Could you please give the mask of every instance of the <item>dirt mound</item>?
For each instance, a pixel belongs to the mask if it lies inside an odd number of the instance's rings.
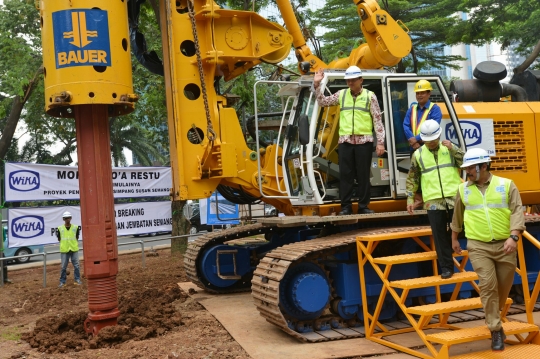
[[[187,281],[182,256],[172,256],[169,249],[156,251],[157,256],[146,256],[144,268],[139,254],[120,255],[117,279],[119,310],[119,325],[102,329],[96,339],[90,337],[84,332],[83,324],[88,312],[86,279],[83,278],[83,286],[73,285],[73,272],[68,278],[67,285],[61,289],[57,288],[60,271],[58,265],[47,265],[47,288],[42,288],[43,267],[9,271],[9,277],[14,283],[0,288],[0,359],[53,359],[138,358],[151,359],[178,358],[246,359],[250,356],[241,348],[213,316],[178,287],[177,283]]]
[[[186,300],[187,295],[181,291],[177,285],[170,285],[164,288],[146,289],[139,293],[132,291],[123,295],[119,299],[120,316],[117,326],[103,328],[95,338],[84,331],[83,324],[87,316],[87,311],[83,310],[58,316],[48,316],[38,320],[33,331],[22,335],[22,339],[41,352],[51,353],[63,353],[91,349],[111,347],[130,340],[144,340],[165,334],[183,324],[181,314],[175,310],[174,302],[178,300],[182,302]]]

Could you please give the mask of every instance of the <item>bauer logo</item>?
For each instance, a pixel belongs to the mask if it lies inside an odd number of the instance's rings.
[[[111,66],[111,60],[108,17],[107,11],[95,9],[79,9],[75,10],[64,10],[52,13],[53,25],[56,68],[60,68],[78,66]]]
[[[19,238],[27,239],[36,237],[44,234],[45,226],[44,218],[40,216],[24,216],[13,219],[11,223],[11,231],[13,236]]]
[[[40,186],[40,177],[38,172],[26,170],[18,170],[20,171],[11,172],[9,175],[9,188],[16,191],[22,192],[26,192],[38,189]]]
[[[475,122],[469,121],[460,121],[461,128],[464,140],[467,146],[473,146],[478,145],[482,143],[482,130],[480,124]],[[451,122],[446,125],[445,133],[447,139],[453,142],[457,143],[457,137],[455,128]]]

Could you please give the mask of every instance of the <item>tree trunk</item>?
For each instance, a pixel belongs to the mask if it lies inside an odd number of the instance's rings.
[[[0,139],[0,158],[4,158],[11,144],[19,120],[24,106],[31,95],[36,86],[39,81],[39,77],[43,71],[43,67],[41,66],[34,75],[27,86],[23,89],[24,97],[17,95],[13,97],[13,103]]]
[[[400,60],[397,66],[396,72],[399,73],[405,73],[405,67],[403,63],[403,59],[401,60]]]
[[[414,45],[411,49],[411,53],[413,61],[413,73],[418,73],[418,60],[415,53],[414,49]]]
[[[183,210],[187,202],[184,200],[171,201],[172,217],[172,236],[179,236],[189,234],[190,223],[183,214]],[[188,241],[188,237],[184,237],[180,238],[175,238],[171,239],[171,254],[176,255],[180,253],[184,254],[187,248]]]
[[[514,69],[514,74],[518,74],[522,73],[526,70],[527,70],[530,65],[536,60],[540,53],[540,39],[529,56],[527,57],[523,63]]]

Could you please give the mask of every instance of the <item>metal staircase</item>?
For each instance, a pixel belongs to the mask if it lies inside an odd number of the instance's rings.
[[[365,266],[372,266],[383,283],[378,303],[375,309],[370,312],[368,306],[363,306],[366,338],[378,343],[421,358],[455,359],[506,358],[510,359],[533,358],[540,358],[540,338],[538,326],[534,324],[532,313],[540,288],[540,275],[531,294],[529,288],[522,240],[518,242],[518,267],[515,271],[521,276],[528,323],[510,321],[505,317],[512,301],[509,297],[502,311],[503,327],[507,337],[505,350],[500,352],[485,351],[450,357],[450,346],[491,338],[491,334],[485,325],[472,328],[461,328],[448,323],[450,313],[483,308],[479,297],[458,299],[463,283],[469,283],[474,290],[479,291],[476,281],[478,277],[476,273],[464,270],[469,259],[467,250],[460,255],[454,255],[454,263],[458,270],[450,279],[443,279],[438,275],[437,260],[431,229],[420,229],[415,232],[365,235],[357,238],[357,245],[361,287],[363,295],[363,302],[366,303]],[[373,253],[378,244],[384,241],[412,238],[425,252],[374,258]],[[399,329],[391,329],[378,320],[387,293],[393,297],[412,327]],[[393,281],[389,281],[391,270],[398,270],[400,264],[419,262],[431,261],[434,276]],[[400,345],[387,338],[400,333],[416,332],[428,350],[429,354]],[[413,289],[435,287],[435,303],[416,306],[407,306],[407,297]],[[450,284],[455,285],[448,301],[441,301],[441,286]],[[523,240],[528,240],[540,250],[540,243],[526,231],[523,235]],[[441,329],[445,331],[429,334],[424,331],[431,329]],[[426,245],[420,238],[430,236],[430,246]]]

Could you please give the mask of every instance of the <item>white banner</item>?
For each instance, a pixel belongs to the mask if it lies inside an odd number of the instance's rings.
[[[60,207],[22,208],[8,209],[8,248],[35,245],[56,244],[58,243],[55,231],[57,227],[63,224],[62,216],[65,211],[69,211],[72,215],[72,224],[81,226],[80,206],[62,206]],[[116,227],[118,236],[172,231],[171,202],[145,202],[121,204],[115,204]],[[81,230],[80,241],[84,235]]]
[[[5,163],[5,202],[16,202],[42,200],[79,200],[78,166],[66,166],[25,163],[9,163]],[[172,185],[171,169],[167,167],[122,167],[118,168],[112,168],[113,194],[115,198],[133,198],[148,197],[169,196]]]

